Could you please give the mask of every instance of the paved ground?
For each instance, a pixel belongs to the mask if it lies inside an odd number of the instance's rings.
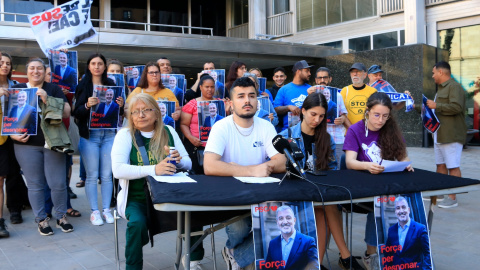
[[[63,233],[58,229],[54,228],[55,235],[47,237],[38,234],[32,211],[28,210],[23,212],[24,223],[17,225],[10,224],[8,211],[4,208],[4,213],[11,236],[6,239],[0,239],[0,270],[21,269],[115,269],[114,236],[114,227],[110,223],[102,226],[92,226],[89,221],[89,209],[83,188],[76,188],[75,184],[78,180],[78,159],[73,168],[74,173],[71,186],[79,198],[71,201],[74,207],[82,212],[82,217],[69,219],[76,229],[71,233]],[[479,191],[458,195],[460,207],[450,209],[436,209],[434,222],[432,230],[432,249],[434,262],[437,270],[464,269],[478,269],[480,253],[479,248],[480,239],[479,210],[475,202],[480,195]],[[155,247],[151,249],[149,245],[144,247],[144,269],[165,269],[172,270],[175,256],[175,232],[171,232],[155,236]],[[464,177],[480,179],[480,147],[470,147],[463,152],[461,169]],[[433,149],[417,148],[409,148],[409,155],[415,167],[435,171]],[[353,219],[354,255],[361,255],[365,249],[363,242],[365,215],[356,214]],[[222,270],[226,268],[220,252],[226,240],[224,231],[220,231],[215,234],[217,263],[217,269]],[[121,262],[121,268],[124,270],[125,220],[119,220],[119,231]],[[213,260],[210,242],[210,236],[204,242],[206,253],[203,263],[205,269],[213,269]],[[333,241],[328,252],[332,269],[337,269],[338,251]]]

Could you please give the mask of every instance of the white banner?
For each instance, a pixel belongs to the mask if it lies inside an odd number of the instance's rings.
[[[49,49],[54,50],[72,48],[98,35],[92,25],[90,18],[90,10],[93,0],[74,0],[46,11],[28,16],[28,18],[35,36],[40,47],[47,57]]]

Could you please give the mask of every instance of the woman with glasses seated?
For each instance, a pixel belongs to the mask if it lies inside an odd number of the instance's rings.
[[[172,91],[164,86],[161,80],[161,75],[160,68],[157,62],[148,62],[145,66],[140,79],[138,83],[136,88],[131,92],[127,99],[127,109],[130,102],[131,98],[136,95],[140,93],[145,93],[151,96],[156,100],[162,100],[175,101],[176,109],[174,113],[170,116],[176,121],[180,118],[181,110],[179,103]]]
[[[142,269],[143,263],[142,247],[149,242],[147,223],[147,199],[144,189],[145,182],[147,176],[164,175],[173,175],[177,169],[190,170],[192,165],[191,161],[178,135],[172,127],[163,124],[160,109],[155,99],[148,94],[140,93],[130,98],[129,103],[130,109],[128,127],[122,129],[116,134],[111,153],[113,176],[119,179],[120,189],[117,198],[117,208],[120,215],[127,220],[125,255],[126,259],[126,269]],[[139,132],[143,141],[150,165],[146,165],[142,160],[142,156],[135,138],[136,132]],[[170,152],[170,147],[177,149]],[[176,161],[176,165],[169,161]]]
[[[381,165],[383,160],[402,161],[409,161],[406,146],[402,133],[394,117],[391,113],[393,108],[392,102],[386,93],[379,92],[375,92],[368,98],[366,106],[365,119],[354,124],[349,128],[347,132],[343,149],[346,153],[346,165],[348,169],[357,170],[364,170],[368,171],[372,174],[379,174],[383,172],[385,167]],[[367,214],[367,220],[365,236],[365,241],[367,245],[367,249],[363,261],[367,269],[373,269],[373,263],[378,264],[376,229],[373,211]],[[412,165],[405,168],[408,171],[413,171]]]

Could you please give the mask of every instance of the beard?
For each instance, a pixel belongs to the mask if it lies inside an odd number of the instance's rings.
[[[249,112],[243,113],[243,114],[236,111],[235,107],[233,107],[234,111],[235,114],[241,118],[245,119],[249,119],[253,118],[257,110],[256,109],[253,105],[249,104],[245,104],[247,105],[242,106],[242,108],[246,106],[248,106],[252,107],[252,110]]]

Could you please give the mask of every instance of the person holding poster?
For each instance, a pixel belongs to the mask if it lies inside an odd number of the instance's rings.
[[[380,251],[387,251],[383,260],[388,268],[398,267],[398,269],[432,269],[432,264],[430,254],[430,242],[426,226],[411,219],[410,216],[410,208],[406,199],[399,195],[394,201],[395,207],[395,215],[397,216],[398,222],[390,227],[388,230],[388,235],[386,243],[384,246],[380,247]],[[397,248],[395,252],[395,247]]]
[[[397,93],[397,92],[387,81],[383,80],[383,72],[384,72],[379,65],[372,65],[368,70],[367,74],[369,81],[368,85],[374,87],[376,90],[380,92],[384,92]],[[394,102],[393,105],[394,105],[394,109],[399,110],[405,105],[405,102]],[[411,97],[411,93],[407,90],[406,89],[404,93]]]
[[[338,117],[338,112],[337,105],[331,98],[333,94],[337,95],[336,94],[338,93],[332,93],[331,92],[330,88],[326,87],[324,88],[323,89],[322,94],[324,95],[328,103],[328,110],[326,115],[326,119],[328,124],[334,124],[335,119]]]
[[[20,91],[17,95],[17,105],[13,106],[8,115],[9,118],[15,119],[12,124],[11,129],[22,129],[26,130],[24,133],[31,135],[35,135],[40,131],[36,130],[35,131],[36,123],[37,112],[36,108],[28,104],[28,93],[25,91]]]
[[[436,64],[433,68],[432,73],[432,77],[438,86],[438,90],[435,99],[426,101],[428,108],[432,109],[440,122],[440,127],[434,135],[435,160],[438,173],[447,174],[454,176],[461,177],[460,163],[464,143],[465,145],[467,127],[465,121],[466,101],[465,92],[462,86],[451,77],[451,69],[449,64],[443,61]],[[455,194],[449,194],[442,202],[437,205],[442,208],[450,208],[458,206]]]
[[[53,51],[53,53],[58,52],[58,61],[59,64],[54,66],[54,72],[52,75],[52,82],[58,84],[62,88],[64,88],[74,93],[77,86],[78,77],[77,79],[77,70],[68,65],[68,57],[66,52],[62,51]],[[55,63],[53,57],[55,56],[51,55],[51,63]],[[76,56],[76,52],[67,52],[70,54],[75,53]]]
[[[249,71],[249,73],[255,75],[257,79],[258,83],[258,87],[259,89],[260,95],[268,97],[273,104],[274,101],[273,97],[270,91],[266,87],[266,78],[263,78],[263,75],[260,69],[258,68],[251,68]],[[259,79],[262,78],[262,80]]]
[[[168,78],[168,82],[169,88],[174,94],[178,101],[180,106],[183,106],[184,95],[184,91],[178,87],[178,80],[176,76],[174,75],[170,75]]]
[[[280,173],[285,172],[286,157],[273,148],[272,139],[277,135],[274,128],[268,121],[255,117],[258,92],[253,81],[248,78],[242,77],[234,81],[230,93],[231,101],[229,102],[234,113],[213,126],[205,149],[204,168],[206,175],[229,176],[242,176],[265,177],[273,173]],[[251,233],[252,219],[248,217],[225,227],[228,239],[226,246],[221,252],[226,261],[228,269],[244,268],[254,263],[255,257],[252,247],[253,238]]]
[[[155,212],[152,205],[145,192],[144,187],[147,176],[164,175],[173,175],[177,169],[191,170],[191,161],[179,137],[174,128],[164,125],[161,119],[160,109],[156,101],[149,94],[137,94],[130,99],[130,111],[128,127],[121,129],[115,137],[111,155],[112,166],[114,177],[119,179],[120,189],[117,198],[117,207],[119,215],[127,220],[125,252],[126,264],[126,270],[132,270],[143,269],[143,256],[142,247],[149,242],[149,232],[152,239],[155,232],[151,231],[153,226],[150,222],[151,213]],[[143,151],[148,158],[148,164],[141,158],[144,156],[139,148],[136,137],[144,143]],[[170,152],[171,147],[177,149]]]
[[[50,219],[45,212],[45,186],[47,183],[51,190],[51,197],[54,207],[54,215],[57,219],[56,224],[63,232],[70,232],[74,230],[72,225],[68,221],[66,217],[67,207],[66,203],[67,199],[67,187],[65,179],[66,173],[66,154],[53,151],[44,147],[45,143],[44,133],[40,131],[40,125],[41,117],[37,118],[37,135],[33,136],[28,134],[10,136],[14,141],[15,154],[19,164],[22,169],[28,188],[28,196],[38,227],[39,233],[44,236],[52,235],[54,233],[49,224]],[[27,71],[28,83],[23,83],[12,86],[15,88],[38,88],[36,95],[41,99],[38,101],[47,104],[47,98],[50,96],[64,101],[62,118],[66,118],[70,117],[70,107],[64,94],[59,86],[51,83],[44,82],[45,74],[45,64],[41,58],[31,58],[26,65]]]
[[[87,67],[85,71],[85,76],[80,82],[75,93],[76,101],[75,107],[73,111],[80,135],[79,150],[85,167],[86,173],[85,191],[90,205],[91,213],[90,220],[93,225],[104,225],[103,218],[108,223],[114,222],[110,209],[110,204],[113,190],[112,177],[112,173],[110,156],[116,129],[99,129],[89,130],[89,123],[92,107],[97,106],[100,102],[99,98],[93,97],[94,91],[94,85],[115,86],[114,82],[107,78],[106,59],[102,54],[96,53],[90,56],[87,61]],[[119,107],[119,113],[123,115],[123,110],[124,100],[120,95],[116,100],[112,100],[110,104],[111,109]],[[97,181],[100,177],[101,181],[102,213],[99,211],[97,189]]]
[[[100,102],[97,107],[95,115],[101,116],[95,119],[99,120],[94,123],[98,124],[103,127],[108,128],[113,128],[113,129],[117,128],[120,108],[118,104],[114,101],[115,93],[114,89],[110,88],[105,91],[105,102]],[[91,122],[93,118],[92,116]]]
[[[179,102],[171,90],[170,90],[164,86],[161,80],[161,76],[159,64],[155,62],[150,62],[146,64],[141,76],[141,78],[137,88],[135,88],[127,98],[127,107],[128,109],[128,104],[131,97],[139,93],[145,93],[150,95],[156,100],[162,99],[166,99],[170,101],[175,101],[176,105],[176,111],[170,116],[176,121],[180,118],[181,108],[179,105]]]
[[[393,105],[387,94],[380,92],[374,92],[368,99],[366,105],[365,119],[359,121],[351,126],[347,132],[343,149],[346,153],[346,165],[348,169],[357,170],[366,170],[373,174],[378,174],[383,172],[384,168],[381,164],[383,160],[402,161],[408,161],[409,159],[407,154],[406,145],[400,129],[392,112]],[[365,233],[365,241],[367,245],[367,250],[362,259],[368,270],[378,264],[377,246],[377,239],[373,212],[367,213],[367,221]],[[408,171],[413,171],[413,167],[410,165],[404,169]],[[366,206],[371,208],[371,203]]]
[[[231,65],[229,69],[228,74],[226,78],[225,87],[226,90],[224,98],[229,100],[230,98],[229,94],[233,84],[235,80],[243,76],[246,71],[247,71],[245,63],[238,61],[234,61]],[[227,114],[229,114],[230,109],[226,107]]]
[[[280,265],[284,264],[284,270],[308,269],[308,270],[319,269],[318,260],[318,253],[315,239],[309,236],[296,231],[295,226],[296,220],[297,220],[293,211],[288,205],[282,205],[276,209],[276,222],[277,226],[280,231],[280,235],[270,241],[267,255],[264,264],[273,263]]]
[[[218,108],[217,110],[217,105],[214,103],[209,103],[208,107],[210,115],[205,118],[204,123],[204,127],[211,127],[218,121],[224,118],[224,117],[218,114],[217,115]]]
[[[134,67],[131,71],[132,76],[129,80],[128,83],[128,87],[131,91],[132,90],[136,88],[140,79],[139,72],[138,68]]]

